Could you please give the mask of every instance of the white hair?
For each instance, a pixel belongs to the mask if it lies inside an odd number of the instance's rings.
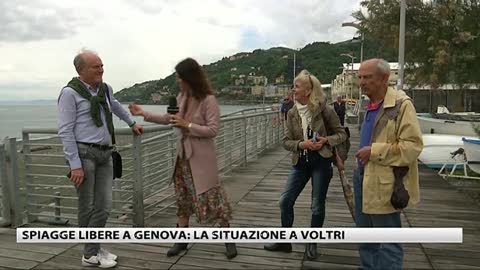
[[[77,54],[74,59],[73,63],[77,72],[81,71],[85,66],[85,61],[83,57],[84,54],[93,54],[98,56],[97,52],[94,51],[89,49],[83,48],[77,53]]]
[[[377,68],[379,72],[386,75],[390,75],[390,66],[388,62],[386,60],[382,59],[378,59]]]

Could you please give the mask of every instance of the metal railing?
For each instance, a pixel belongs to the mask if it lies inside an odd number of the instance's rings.
[[[0,143],[0,226],[5,226],[11,224],[10,213],[10,204],[9,191],[7,177],[7,168],[6,151],[4,143]]]
[[[0,166],[7,166],[2,172],[9,171],[10,176],[1,176],[2,189],[5,183],[13,184],[10,188],[10,199],[2,195],[2,202],[6,200],[13,214],[8,221],[14,228],[26,223],[45,222],[56,225],[77,224],[77,198],[75,188],[66,177],[69,168],[65,162],[61,141],[57,136],[57,129],[39,128],[23,128],[21,147],[17,152],[16,139],[10,139],[10,163],[1,162],[4,151],[0,150]],[[123,179],[115,179],[113,189],[113,205],[108,223],[123,226],[144,226],[146,220],[174,204],[174,191],[171,182],[175,164],[177,131],[167,126],[153,125],[144,127],[144,134],[140,136],[133,136],[129,128],[116,128],[117,149],[121,152],[123,163]],[[277,109],[253,108],[222,116],[219,133],[215,139],[219,171],[222,176],[238,166],[245,165],[263,151],[279,142],[283,135],[283,122]],[[45,139],[31,139],[39,134],[51,136]],[[2,213],[2,218],[7,220],[8,216]],[[7,179],[17,179],[20,181],[11,181]],[[2,210],[7,209],[2,203]]]

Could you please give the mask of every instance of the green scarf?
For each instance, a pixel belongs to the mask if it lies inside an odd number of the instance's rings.
[[[90,101],[91,108],[90,110],[92,119],[98,128],[104,125],[101,119],[101,115],[100,110],[102,106],[103,108],[107,124],[107,127],[110,134],[113,134],[114,128],[113,124],[112,115],[105,98],[108,88],[105,83],[101,83],[98,91],[97,96],[93,96],[90,92],[81,81],[77,78],[72,78],[72,80],[66,85],[73,89],[80,95],[85,99]]]

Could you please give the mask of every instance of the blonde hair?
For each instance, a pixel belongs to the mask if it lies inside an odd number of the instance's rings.
[[[303,70],[295,77],[294,82],[298,81],[302,82],[303,85],[306,85],[312,89],[307,105],[308,109],[312,112],[313,112],[318,109],[320,103],[324,102],[325,98],[325,94],[321,86],[321,82],[314,75],[310,74],[310,72],[306,70]]]

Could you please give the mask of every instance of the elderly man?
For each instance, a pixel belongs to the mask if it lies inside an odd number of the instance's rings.
[[[103,63],[96,53],[84,50],[74,58],[74,65],[79,77],[74,78],[61,90],[58,100],[58,117],[59,136],[62,141],[65,156],[70,168],[70,179],[74,184],[77,190],[78,200],[78,222],[80,227],[104,227],[108,218],[112,202],[112,182],[113,178],[111,136],[113,131],[112,112],[128,124],[136,135],[142,134],[143,128],[132,120],[129,114],[113,96],[112,88],[103,81]],[[82,261],[82,266],[95,266],[103,268],[110,268],[116,265],[117,256],[100,247],[99,243],[89,243],[84,246]]]
[[[344,127],[344,123],[346,111],[346,104],[344,100],[343,101],[341,96],[337,96],[337,98],[333,105],[335,111],[340,120],[340,124]]]
[[[355,212],[357,227],[401,227],[400,207],[392,205],[395,182],[394,169],[401,168],[408,171],[405,177],[401,178],[410,197],[409,205],[416,204],[419,200],[418,164],[417,159],[423,147],[422,136],[413,103],[403,91],[397,91],[387,85],[390,72],[389,63],[382,59],[370,59],[362,63],[358,74],[359,84],[363,93],[369,97],[370,101],[367,105],[367,112],[361,128],[359,151],[355,154],[358,167],[354,172],[353,177],[355,202]],[[395,243],[371,243],[359,245],[359,250],[362,269],[402,269],[403,251],[401,244]]]
[[[282,102],[281,109],[281,113],[283,114],[284,118],[283,120],[287,120],[288,115],[288,111],[294,106],[294,102],[292,98],[293,94],[292,90],[291,92],[290,90],[287,95],[284,98]]]

